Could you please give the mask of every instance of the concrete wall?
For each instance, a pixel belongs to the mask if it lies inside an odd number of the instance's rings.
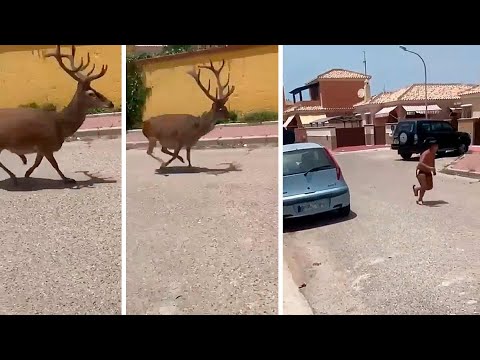
[[[224,83],[227,78],[228,71],[230,68],[230,85],[235,85],[235,90],[226,105],[229,109],[241,112],[266,111],[278,111],[278,46],[274,45],[258,46],[247,45],[243,46],[236,45],[225,48],[221,48],[143,60],[137,63],[143,67],[146,77],[146,86],[152,89],[151,95],[147,102],[144,119],[161,114],[177,113],[199,115],[211,108],[211,102],[199,88],[193,79],[186,72],[191,70],[193,66],[204,65],[211,59],[216,67],[220,66],[219,62],[225,59],[225,65],[222,77]],[[216,83],[212,74],[207,70],[203,69],[201,75],[202,82],[207,86],[209,78],[212,84],[211,93],[215,94]]]
[[[0,82],[2,86],[2,95],[0,99],[0,108],[15,108],[21,105],[35,102],[39,105],[50,103],[54,104],[61,109],[69,103],[76,89],[76,82],[62,70],[54,58],[43,58],[43,52],[54,49],[56,45],[0,45]],[[82,56],[86,59],[87,52],[90,52],[91,66],[96,65],[96,72],[104,64],[108,65],[108,70],[104,77],[92,82],[92,87],[114,102],[116,108],[121,106],[121,46],[113,45],[88,45],[84,46],[77,46],[76,58],[78,64]],[[62,47],[63,52],[70,52],[70,46]]]
[[[336,134],[336,127],[322,127],[320,128],[306,128],[307,134],[307,141],[310,142],[319,144],[328,148],[332,150],[337,147]]]
[[[356,80],[345,80],[341,79],[329,80],[324,79],[319,81],[320,85],[320,90],[323,108],[354,107],[352,106],[362,100],[358,96],[358,90],[364,87],[364,79]]]

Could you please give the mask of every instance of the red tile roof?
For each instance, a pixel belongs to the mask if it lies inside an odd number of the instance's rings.
[[[362,101],[354,105],[355,106],[374,104],[382,104],[399,101],[417,101],[425,99],[425,88],[424,84],[413,84],[413,85],[391,92],[386,92],[373,96],[368,102]],[[477,86],[466,84],[427,84],[427,94],[428,100],[453,100],[460,99],[461,94],[470,90]]]
[[[343,69],[331,69],[319,75],[314,79],[306,83],[306,85],[308,85],[316,82],[320,79],[371,79],[371,75],[366,75],[362,73],[352,71]]]
[[[310,112],[327,111],[341,111],[348,110],[350,111],[354,109],[353,107],[332,108],[325,108],[321,106],[315,105],[301,105],[299,106],[295,106],[287,108],[289,109],[284,110],[284,113],[298,112],[299,111],[305,112],[312,111]]]
[[[479,94],[480,92],[480,85],[478,86],[476,86],[468,90],[461,93],[460,92],[460,96],[464,95]]]

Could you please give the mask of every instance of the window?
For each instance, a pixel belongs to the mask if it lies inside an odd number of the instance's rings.
[[[431,131],[435,132],[442,131],[443,129],[442,123],[440,122],[432,122],[431,125]]]
[[[451,125],[447,122],[442,122],[441,125],[441,130],[445,132],[450,132],[454,131]]]
[[[462,118],[471,118],[472,116],[472,105],[469,104],[467,105],[462,106]]]
[[[421,124],[421,130],[426,133],[430,132],[431,130],[431,128],[430,123],[424,123],[426,122],[422,123]]]
[[[413,122],[399,122],[395,129],[394,135],[396,136],[397,135],[401,132],[403,131],[408,132],[413,132],[414,124]]]
[[[316,148],[312,149],[306,149],[284,152],[283,155],[283,175],[285,176],[297,174],[304,173],[316,167],[332,168],[336,167],[332,163],[329,157],[326,153],[326,150],[322,148]]]

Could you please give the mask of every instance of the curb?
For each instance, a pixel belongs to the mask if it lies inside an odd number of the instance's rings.
[[[291,272],[286,261],[284,259],[283,276],[283,315],[313,315],[313,311],[303,294],[300,291],[298,287],[295,283]]]
[[[110,128],[87,129],[82,130],[78,130],[74,135],[70,137],[67,141],[81,140],[82,138],[93,137],[101,138],[102,137],[114,137],[121,136],[122,132],[122,128],[120,127],[108,127]]]
[[[455,169],[451,169],[447,167],[447,168],[442,169],[440,172],[448,175],[452,175],[457,176],[474,179],[479,179],[480,181],[480,173],[476,172],[460,170]]]
[[[235,138],[214,138],[200,139],[197,144],[192,148],[196,149],[219,148],[231,148],[242,147],[250,145],[271,145],[278,146],[278,135],[268,135],[266,136],[255,136]],[[138,142],[127,142],[126,146],[127,150],[134,149],[148,149],[148,141],[140,141]]]
[[[104,117],[111,116],[121,116],[122,114],[122,112],[113,112],[109,113],[101,113],[91,114],[87,114],[86,118]]]

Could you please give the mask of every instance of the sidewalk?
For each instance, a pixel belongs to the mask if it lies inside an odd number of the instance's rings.
[[[88,138],[95,137],[109,136],[112,137],[120,137],[122,133],[121,118],[121,113],[108,113],[106,114],[91,114],[87,116],[84,122],[77,132],[69,139],[69,141],[81,138],[90,137]]]
[[[304,296],[300,291],[297,285],[294,280],[286,260],[283,260],[283,315],[313,315],[313,312],[310,306]]]
[[[362,151],[375,149],[388,148],[391,146],[389,145],[362,145],[358,146],[339,147],[333,150],[333,152],[347,152]]]
[[[232,147],[250,145],[255,144],[255,145],[278,144],[278,126],[276,122],[271,123],[257,125],[253,124],[240,124],[218,125],[209,133],[200,139],[195,148],[228,147]],[[127,132],[127,149],[146,149],[148,146],[148,142],[141,130],[132,130]]]
[[[460,157],[451,163],[440,172],[442,172],[450,175],[454,175],[472,178],[480,179],[480,150],[478,147],[474,148],[466,154]]]

